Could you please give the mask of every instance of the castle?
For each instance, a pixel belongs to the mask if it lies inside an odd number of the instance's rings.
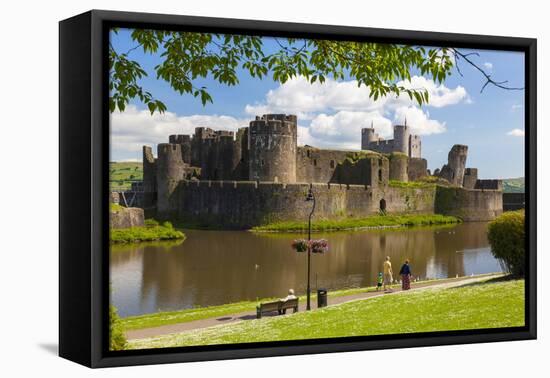
[[[426,159],[421,157],[421,141],[419,136],[411,134],[408,125],[395,125],[393,140],[381,140],[372,127],[362,129],[361,150],[355,151],[324,149],[297,145],[297,119],[296,115],[268,114],[251,120],[249,127],[240,128],[236,133],[229,131],[216,131],[209,128],[197,127],[193,135],[170,135],[168,143],[159,144],[155,159],[150,146],[143,146],[143,207],[156,213],[159,218],[178,219],[187,222],[218,225],[231,228],[243,228],[278,220],[303,219],[309,207],[304,200],[304,194],[311,186],[319,200],[316,214],[321,217],[366,216],[380,212],[407,213],[441,213],[458,215],[467,220],[491,220],[502,211],[502,184],[497,180],[478,180],[476,168],[466,168],[467,146],[455,145],[449,153],[448,163],[433,175],[452,184],[447,188],[434,185],[417,186],[395,185],[400,182],[417,181],[430,176]],[[442,192],[452,192],[453,200],[447,201],[437,200],[445,197]]]
[[[385,140],[376,133],[372,122],[370,128],[362,128],[361,150],[370,150],[382,153],[402,152],[410,158],[421,158],[421,141],[419,135],[413,135],[410,133],[410,129],[406,124],[406,119],[404,125],[394,125],[394,139],[390,140]]]

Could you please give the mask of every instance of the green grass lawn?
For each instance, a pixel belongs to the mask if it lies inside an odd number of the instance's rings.
[[[346,218],[338,220],[316,220],[312,224],[312,231],[329,231],[346,230],[366,228],[389,227],[405,227],[452,224],[461,222],[459,218],[437,214],[415,214],[413,215],[379,215],[363,218]],[[255,227],[251,231],[264,232],[304,232],[308,227],[307,222],[297,221],[283,221]]]
[[[370,299],[356,301],[309,312],[301,312],[291,315],[253,320],[181,333],[130,341],[129,348],[134,349],[255,342],[340,337],[350,336],[395,334],[455,330],[524,326],[524,281],[498,279],[454,288],[428,289],[375,297]]]
[[[202,307],[173,311],[167,311],[127,317],[120,319],[120,324],[124,330],[135,330],[188,322],[198,320],[229,315],[244,312],[253,312],[258,304],[272,301],[278,298],[263,298],[253,301],[244,301],[215,306]],[[329,291],[328,294],[329,299],[332,298],[376,291],[376,287],[360,287]],[[457,280],[454,278],[432,280],[440,283],[451,282]],[[314,304],[317,297],[315,292],[312,292],[311,300]],[[303,295],[298,297],[302,303],[306,300],[306,296]],[[400,286],[396,283],[393,287]],[[430,281],[422,281],[423,284]],[[115,244],[112,248],[116,248]]]

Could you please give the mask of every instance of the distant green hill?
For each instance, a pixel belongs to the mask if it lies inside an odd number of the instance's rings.
[[[123,189],[129,189],[131,186],[131,182],[137,180],[143,180],[143,168],[141,162],[110,162],[109,175],[110,188]]]
[[[525,181],[523,177],[519,178],[517,178],[503,179],[503,192],[506,193],[524,193],[525,191]]]

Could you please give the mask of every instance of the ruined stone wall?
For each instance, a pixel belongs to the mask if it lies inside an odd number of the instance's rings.
[[[462,186],[463,184],[467,154],[468,150],[468,146],[464,145],[454,145],[451,149],[448,155],[448,163],[444,165],[439,173],[439,176],[447,180],[453,185],[458,186]]]
[[[133,227],[139,227],[144,226],[144,210],[140,208],[133,208],[123,208],[116,211],[110,211],[110,227],[114,229],[121,229]]]
[[[343,162],[349,154],[349,152],[345,151],[318,149],[313,147],[306,146],[304,147],[297,147],[296,162],[296,181],[300,183],[326,183],[334,181],[334,174],[339,163]]]
[[[203,148],[205,141],[215,138],[215,133],[213,129],[202,127],[197,127],[191,141],[191,165],[197,167],[201,167],[201,160],[207,153],[207,151],[203,151]],[[208,148],[207,146],[204,148]]]
[[[337,165],[337,169],[334,173],[333,178],[331,182],[352,185],[368,185],[374,188],[387,185],[389,180],[389,161],[385,156],[374,154],[369,157],[363,157],[356,161],[352,161],[349,159],[345,159],[342,163]]]
[[[524,209],[525,207],[526,198],[525,197],[525,193],[503,193],[503,210],[506,211],[511,211],[515,210]]]
[[[217,226],[238,229],[244,229],[272,222],[290,220],[306,221],[313,204],[305,200],[309,188],[309,184],[288,184],[268,182],[234,181],[198,181],[194,182],[184,181],[178,187],[178,204],[174,204],[180,221],[201,225]],[[387,187],[382,190],[363,185],[313,184],[312,188],[316,197],[315,219],[336,219],[348,216],[361,217],[376,214],[380,211],[381,201],[385,202],[386,211],[397,213],[433,213],[435,188],[416,189]]]
[[[435,212],[437,213],[459,217],[465,221],[490,221],[502,213],[503,209],[503,200],[502,191],[496,190],[472,190],[456,187],[445,187],[437,186],[435,202]]]
[[[394,140],[379,140],[368,144],[368,148],[361,148],[364,150],[369,150],[381,153],[388,154],[395,151],[395,149]]]
[[[409,181],[417,181],[424,177],[428,176],[427,164],[427,160],[422,158],[410,158],[408,162],[408,177]]]
[[[463,184],[462,186],[467,189],[474,189],[476,185],[476,183],[478,179],[478,169],[476,168],[466,168],[465,171],[464,175]]]
[[[249,180],[249,135],[247,126],[239,129],[237,133],[235,142],[236,146],[235,148],[239,149],[240,158],[234,171],[233,180]]]
[[[152,152],[152,148],[148,146],[143,146],[143,200],[141,204],[143,208],[148,208],[156,206],[157,190],[157,164]]]
[[[191,137],[188,135],[170,135],[169,138],[169,143],[174,144],[180,144],[181,146],[182,157],[183,161],[187,164],[191,164],[191,152],[192,148],[191,143]]]
[[[249,155],[249,179],[257,181],[273,181],[287,183],[292,183],[296,182],[296,163],[297,141],[297,119],[295,115],[273,114],[269,114],[261,117],[256,117],[256,120],[250,122],[249,133],[250,144]]]
[[[502,192],[503,186],[502,180],[496,179],[478,179],[475,184],[475,189],[482,189],[497,190],[501,190]]]

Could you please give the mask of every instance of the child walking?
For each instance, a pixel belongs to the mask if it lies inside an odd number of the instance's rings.
[[[383,273],[381,272],[379,272],[377,280],[377,286],[376,291],[378,291],[382,289],[383,281]]]

